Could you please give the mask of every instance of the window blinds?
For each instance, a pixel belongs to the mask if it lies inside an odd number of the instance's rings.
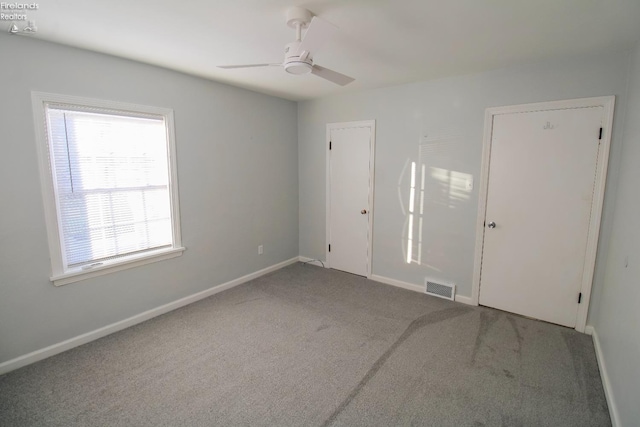
[[[65,268],[79,267],[148,250],[171,246],[173,242],[166,129],[164,118],[119,112],[51,104],[46,107],[50,151]]]

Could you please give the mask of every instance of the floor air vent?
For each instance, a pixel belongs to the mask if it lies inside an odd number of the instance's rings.
[[[425,290],[426,294],[442,298],[448,299],[453,301],[455,297],[455,284],[446,284],[438,283],[427,279],[425,280],[426,286]]]

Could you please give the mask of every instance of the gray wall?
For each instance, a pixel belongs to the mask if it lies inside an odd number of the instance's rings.
[[[625,51],[598,55],[559,59],[497,70],[480,74],[449,78],[366,91],[299,103],[298,111],[300,212],[300,256],[325,259],[325,124],[335,122],[375,119],[377,128],[373,246],[373,274],[421,285],[426,277],[457,283],[459,295],[471,296],[479,180],[485,111],[486,107],[608,95],[617,95],[615,128],[610,161],[611,168],[607,189],[616,188],[616,166],[619,161],[620,119],[625,102],[624,94],[629,53]],[[427,199],[425,208],[421,263],[406,264],[407,217],[401,207],[408,204],[409,173],[406,168],[407,162],[418,162],[421,151],[429,170],[451,171],[456,176],[474,176],[474,189],[469,192],[455,188],[458,184],[431,177],[427,179]],[[596,271],[596,281],[601,281],[610,225],[612,198],[606,195],[601,241]]]
[[[640,194],[637,186],[640,180],[640,42],[632,55],[628,95],[629,99],[624,129],[623,145],[612,232],[601,295],[591,322],[595,328],[600,343],[605,365],[609,376],[612,392],[618,409],[620,426],[638,425],[640,418],[640,408],[638,401],[640,394],[640,370],[637,365],[640,357]]]
[[[2,93],[0,97],[0,139],[3,152],[0,161],[0,363],[101,327],[288,259],[298,255],[297,107],[295,103],[134,62],[21,37],[0,34]],[[58,287],[49,283],[50,267],[36,153],[30,94],[33,90],[173,108],[175,115],[181,218],[183,242],[187,250],[181,257]],[[264,244],[264,256],[257,255],[257,244]]]

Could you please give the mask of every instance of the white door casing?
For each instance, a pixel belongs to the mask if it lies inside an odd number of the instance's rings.
[[[371,275],[373,185],[374,142],[375,125],[373,121],[327,124],[327,237],[326,258],[328,267],[368,277]]]
[[[480,288],[480,304],[571,327],[575,327],[587,239],[599,142],[598,137],[602,114],[602,107],[494,115],[490,172],[485,220],[488,227],[485,231]],[[489,228],[494,221],[496,228]]]
[[[485,124],[485,141],[481,181],[472,302],[478,303],[571,327],[584,332],[593,276],[609,150],[614,97],[594,98],[488,109]],[[491,222],[495,222],[495,228],[487,228]],[[603,134],[599,140],[600,126]],[[581,304],[577,299],[581,292]]]

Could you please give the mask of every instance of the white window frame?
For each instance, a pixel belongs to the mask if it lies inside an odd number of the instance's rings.
[[[175,138],[173,110],[164,108],[118,102],[34,91],[32,95],[32,101],[37,149],[38,153],[41,185],[52,270],[50,280],[55,286],[59,286],[126,269],[180,256],[185,249],[181,241]],[[173,246],[168,248],[152,249],[140,253],[101,262],[101,264],[89,269],[85,268],[65,269],[62,252],[59,211],[56,203],[54,177],[52,173],[53,165],[50,158],[45,104],[49,103],[132,112],[132,116],[138,113],[163,116],[167,131],[170,203],[172,222]]]

